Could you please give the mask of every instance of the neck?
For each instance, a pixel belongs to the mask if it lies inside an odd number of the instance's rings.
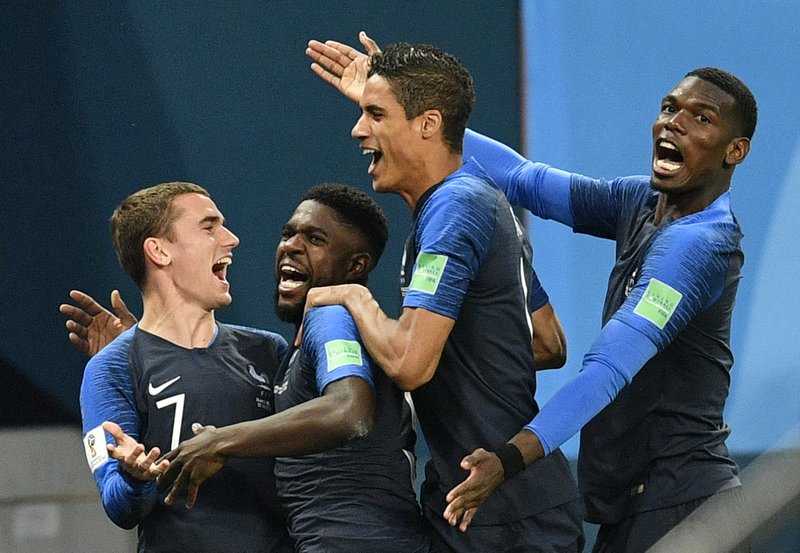
[[[214,311],[201,308],[196,305],[189,304],[175,294],[161,294],[153,292],[143,294],[143,314],[139,324],[139,328],[184,348],[204,348],[209,345],[216,331]]]
[[[702,211],[728,190],[730,188],[726,187],[725,188],[712,191],[708,193],[695,195],[677,194],[666,192],[660,192],[657,205],[655,212],[655,224],[660,224],[664,217],[670,216],[672,220],[675,220]]]
[[[414,181],[408,191],[400,194],[413,211],[423,194],[432,187],[443,181],[448,176],[458,170],[461,166],[463,162],[461,153],[457,153],[451,152],[448,147],[447,153],[441,155],[428,157],[423,164],[419,176]]]

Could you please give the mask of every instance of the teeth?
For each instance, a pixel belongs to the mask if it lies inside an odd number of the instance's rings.
[[[678,151],[678,148],[673,144],[669,142],[665,141],[661,141],[658,146],[675,151]]]
[[[227,266],[232,264],[232,257],[228,256],[221,258],[214,263],[215,267],[217,265],[223,265]]]
[[[673,171],[679,169],[682,165],[681,163],[677,163],[672,161],[662,159],[656,161],[656,167],[663,170],[668,171]]]
[[[291,273],[293,274],[302,275],[300,271],[289,265],[283,265],[279,268],[282,272]]]
[[[362,155],[373,155],[378,152],[377,151],[377,150],[369,148],[363,148],[362,151]]]

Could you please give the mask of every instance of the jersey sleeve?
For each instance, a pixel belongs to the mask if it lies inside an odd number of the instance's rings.
[[[373,375],[372,363],[362,342],[355,323],[346,308],[338,305],[313,308],[305,315],[302,345],[303,353],[306,358],[315,367],[317,390],[321,395],[328,384],[347,377],[355,376],[364,379],[374,390],[375,386]]]
[[[528,296],[528,309],[531,313],[545,306],[549,301],[549,297],[545,290],[541,284],[535,270],[531,267],[531,279],[530,290]]]
[[[622,305],[605,326],[584,358],[581,373],[558,392],[526,427],[538,436],[546,453],[556,449],[613,400],[624,386],[628,384],[649,359],[667,347],[686,327],[696,314],[716,301],[722,293],[728,266],[725,241],[707,225],[697,225],[691,229],[679,224],[660,235],[651,246],[643,262],[641,276]]]
[[[687,325],[696,314],[716,301],[722,293],[729,264],[729,248],[723,234],[718,234],[711,224],[682,225],[680,220],[656,238],[649,248],[642,263],[641,274],[622,306],[611,317],[635,329],[649,338],[660,351],[664,350]]]
[[[524,208],[540,218],[552,219],[572,227],[573,223],[570,192],[571,174],[542,163],[535,163],[526,159],[508,146],[471,130],[467,129],[464,142],[464,159],[472,157],[480,164],[503,191],[509,202],[513,205]]]
[[[474,280],[489,249],[495,224],[495,211],[498,192],[489,186],[476,184],[475,186],[443,186],[430,197],[419,216],[416,235],[418,255],[414,264],[407,292],[403,302],[403,307],[421,308],[453,319],[457,318],[462,302],[470,284]]]
[[[80,394],[80,400],[85,449],[101,499],[104,509],[111,520],[120,527],[130,529],[137,525],[151,510],[156,500],[157,494],[155,481],[139,481],[123,471],[118,461],[107,455],[106,443],[114,443],[113,438],[100,427],[104,421],[116,422],[126,434],[138,440],[140,423],[135,401],[133,384],[128,365],[128,352],[135,329],[131,329],[120,336],[89,361],[85,369]]]

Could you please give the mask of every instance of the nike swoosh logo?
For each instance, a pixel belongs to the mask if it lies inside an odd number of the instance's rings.
[[[148,391],[151,396],[157,395],[181,378],[180,375],[156,387],[153,386],[152,382],[149,383]]]

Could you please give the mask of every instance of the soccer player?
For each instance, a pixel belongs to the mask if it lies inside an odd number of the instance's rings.
[[[309,290],[307,306],[342,304],[350,311],[368,351],[383,370],[404,390],[410,390],[432,457],[421,492],[423,512],[436,531],[437,544],[443,551],[581,551],[583,544],[578,493],[565,459],[558,451],[500,488],[486,503],[469,534],[457,531],[443,517],[446,493],[464,477],[458,463],[481,442],[506,451],[505,440],[537,413],[531,322],[527,304],[531,274],[525,234],[502,193],[476,162],[462,160],[462,140],[474,97],[470,74],[453,56],[428,45],[396,44],[372,55],[362,91],[348,96],[359,101],[362,114],[351,133],[371,160],[369,170],[375,191],[400,194],[414,214],[413,228],[406,245],[402,277],[404,297],[400,319],[388,318],[366,288],[354,284]],[[341,52],[317,42],[321,51],[315,60],[332,60]],[[347,94],[347,89],[338,78],[332,83]],[[345,54],[342,66],[354,60]]]
[[[724,443],[730,431],[723,418],[733,360],[729,344],[731,316],[743,261],[740,227],[731,210],[730,185],[735,167],[746,159],[757,122],[757,106],[751,91],[736,77],[719,69],[706,67],[689,72],[662,100],[652,131],[653,145],[649,176],[624,177],[608,181],[565,172],[525,160],[509,149],[475,133],[467,134],[465,150],[483,163],[511,200],[541,217],[555,219],[580,232],[616,241],[617,257],[609,281],[603,315],[604,326],[583,361],[582,372],[566,386],[511,440],[531,469],[582,427],[578,475],[590,521],[601,524],[595,551],[643,552],[711,496],[725,493],[731,505],[740,502],[738,470]],[[466,528],[475,510],[503,479],[503,468],[494,455],[478,449],[463,461],[471,476],[449,494],[448,516]]]
[[[300,551],[342,551],[427,552],[431,546],[413,489],[413,434],[410,423],[410,408],[399,391],[381,371],[374,369],[360,342],[354,324],[346,310],[338,306],[312,310],[306,315],[302,345],[285,354],[276,382],[276,415],[250,422],[219,428],[197,425],[197,437],[183,443],[166,456],[174,461],[174,472],[163,474],[166,481],[178,474],[166,501],[172,505],[184,489],[188,489],[186,506],[201,508],[209,498],[197,496],[200,485],[210,485],[228,457],[278,457],[275,464],[279,496],[288,513],[290,532]],[[276,253],[276,309],[281,318],[300,326],[307,292],[313,286],[345,282],[364,283],[381,256],[388,234],[385,218],[376,203],[363,193],[346,186],[327,184],[311,189],[285,226]],[[74,329],[86,338],[93,317],[84,312],[80,317],[72,316]],[[99,315],[101,307],[84,303],[86,309]],[[132,319],[116,295],[122,316]],[[108,325],[113,318],[108,312],[102,323]]]
[[[229,465],[205,488],[206,500],[200,508],[189,511],[183,506],[167,506],[160,501],[155,478],[167,465],[155,462],[161,451],[167,451],[192,434],[190,424],[198,420],[221,425],[262,417],[273,412],[272,382],[287,347],[283,339],[275,334],[215,322],[215,310],[231,303],[230,287],[226,275],[239,239],[226,228],[222,215],[205,189],[190,183],[166,183],[138,191],[124,200],[111,217],[112,239],[121,264],[141,290],[144,308],[141,321],[88,361],[80,395],[86,454],[108,516],[123,529],[138,526],[139,552],[178,551],[214,552],[235,551],[267,553],[292,550],[274,492],[273,463],[263,460],[241,460]]]

